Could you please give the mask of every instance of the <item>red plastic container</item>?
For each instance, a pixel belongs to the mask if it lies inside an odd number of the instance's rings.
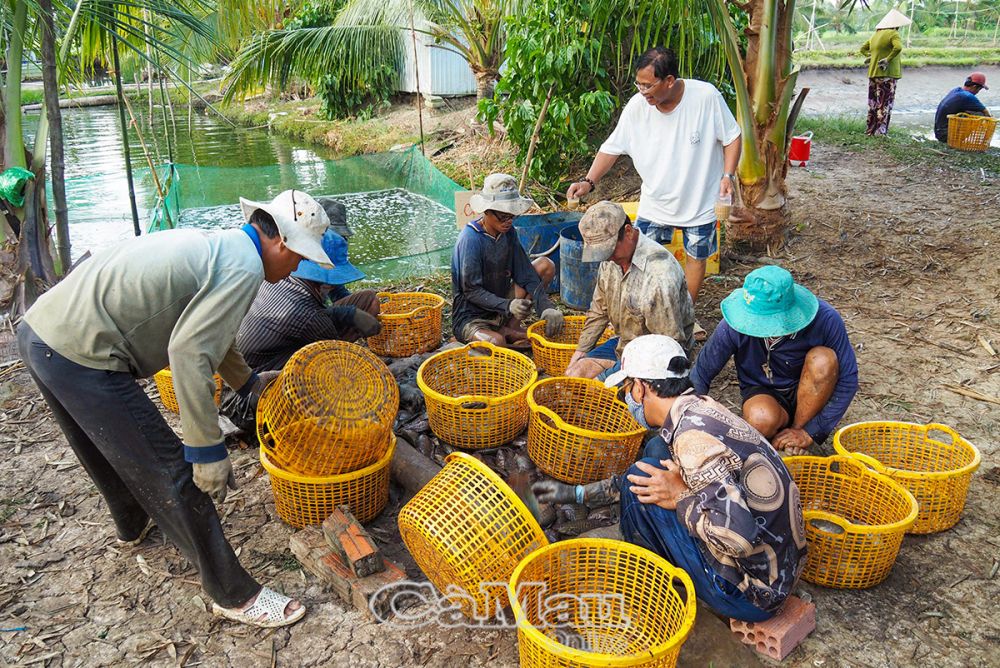
[[[810,155],[811,147],[811,143],[813,132],[808,132],[804,135],[792,137],[789,149],[789,163],[793,166],[806,167]]]

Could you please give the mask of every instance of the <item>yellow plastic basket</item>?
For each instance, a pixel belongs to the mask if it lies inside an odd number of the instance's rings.
[[[984,152],[989,148],[998,120],[992,117],[975,115],[966,113],[948,115],[948,146],[959,150],[977,152]]]
[[[800,492],[808,544],[808,561],[802,576],[809,582],[827,587],[857,589],[875,586],[887,577],[895,561],[904,535],[917,519],[918,507],[913,495],[898,483],[869,469],[857,459],[844,456],[822,457],[796,456],[783,459]]]
[[[531,343],[534,361],[539,370],[553,376],[560,376],[564,374],[575,351],[587,316],[565,316],[563,328],[559,334],[551,338],[545,336],[544,331],[545,321],[540,320],[527,328],[527,335]],[[599,339],[598,345],[605,342],[613,336],[613,329],[607,327]]]
[[[369,350],[357,345],[341,341],[320,341],[305,346],[290,358],[279,377],[265,391],[257,406],[257,433],[270,461],[290,472],[303,475],[322,476],[345,474],[368,466],[383,458],[398,409],[399,391],[397,383],[385,364]]]
[[[382,325],[380,333],[368,339],[368,345],[378,355],[392,357],[406,357],[436,349],[441,344],[442,334],[442,311],[445,301],[443,297],[430,293],[395,293],[381,292],[377,295],[380,301],[380,313],[378,317]]]
[[[499,446],[510,441],[523,431],[528,421],[527,391],[538,375],[533,363],[524,355],[484,342],[474,342],[463,347],[440,352],[429,358],[418,369],[417,382],[425,397],[430,427],[439,438],[454,446],[469,449],[479,449]]]
[[[874,421],[854,424],[841,429],[834,435],[834,447],[837,453],[857,458],[875,470],[899,482],[913,494],[919,506],[918,518],[909,533],[917,534],[933,533],[950,528],[958,521],[965,505],[968,487],[973,472],[978,469],[981,459],[979,451],[950,427],[940,424],[923,425],[903,422]]]
[[[426,484],[398,513],[400,535],[417,564],[436,587],[467,616],[482,619],[489,618],[507,605],[506,587],[511,574],[523,557],[548,543],[542,530],[525,505],[499,476],[475,458],[464,453],[453,453],[447,457],[445,467]]]
[[[154,380],[160,395],[160,400],[164,408],[179,414],[179,405],[174,390],[172,378],[172,374],[168,367],[154,374]],[[214,399],[217,406],[220,404],[223,381],[220,375],[215,374],[214,378],[216,385],[216,390]]]
[[[382,459],[367,467],[348,474],[329,476],[305,476],[292,473],[278,466],[269,459],[266,448],[260,448],[260,461],[270,477],[272,489],[278,515],[287,523],[298,528],[320,524],[331,514],[338,505],[347,504],[358,521],[367,522],[375,518],[388,503],[390,466],[396,443],[395,436],[391,435]]]
[[[607,388],[599,381],[591,379],[557,377],[538,381],[530,388],[527,398],[530,414],[527,445],[528,457],[547,475],[572,484],[585,484],[623,473],[635,460],[646,430],[637,423],[625,405],[616,399],[616,390]]]
[[[627,542],[605,539],[574,539],[555,543],[530,554],[515,569],[507,588],[518,629],[518,640],[521,668],[543,668],[588,666],[675,666],[678,655],[694,624],[697,606],[694,585],[687,573],[650,551]]]

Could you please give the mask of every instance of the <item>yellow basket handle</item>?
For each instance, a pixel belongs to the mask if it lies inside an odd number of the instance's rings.
[[[539,404],[535,404],[535,408],[543,415],[553,422],[556,428],[562,430],[568,430],[570,426],[556,413],[547,407]]]
[[[499,351],[498,347],[491,343],[484,341],[475,341],[466,344],[463,349],[469,357],[491,357]],[[483,349],[488,351],[489,355],[476,354],[474,351],[477,349]]]
[[[940,431],[947,435],[950,439],[950,443],[946,443],[946,445],[956,445],[961,440],[961,436],[953,429],[946,425],[938,423],[929,423],[923,426],[925,436],[929,437],[931,431]]]
[[[885,469],[882,464],[869,457],[853,453],[849,456],[842,456],[836,455],[828,458],[826,464],[828,472],[835,474],[855,478],[865,474],[865,467],[862,462],[867,465],[870,460],[872,466],[881,472]]]
[[[818,510],[804,510],[803,515],[804,521],[815,530],[823,533],[835,536],[851,531],[854,525],[840,516],[829,512]],[[841,529],[839,533],[832,531],[825,527],[820,526],[813,522],[816,520],[828,522],[835,525]]]
[[[871,456],[856,452],[852,452],[848,455],[852,458],[856,459],[863,463],[871,469],[879,473],[888,475],[886,467],[880,462]]]
[[[455,398],[455,402],[462,410],[486,410],[497,401],[496,398],[480,395],[466,395]],[[475,404],[477,403],[482,403],[482,406],[469,406],[466,404]]]

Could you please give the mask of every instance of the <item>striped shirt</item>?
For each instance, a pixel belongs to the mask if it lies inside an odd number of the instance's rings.
[[[343,327],[342,307],[325,308],[323,297],[315,286],[301,279],[290,277],[273,284],[264,282],[241,325],[236,338],[236,346],[251,367],[258,370],[267,367],[270,360],[279,355],[285,355],[315,341],[339,338],[338,334]]]

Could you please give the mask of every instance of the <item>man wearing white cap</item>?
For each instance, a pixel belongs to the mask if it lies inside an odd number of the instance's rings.
[[[563,327],[563,316],[548,297],[547,288],[555,274],[555,264],[546,257],[539,257],[533,263],[521,245],[513,223],[515,217],[526,212],[536,205],[531,199],[521,196],[515,179],[508,174],[495,173],[485,179],[482,191],[470,198],[470,207],[482,217],[472,221],[459,233],[451,263],[453,295],[452,325],[455,336],[461,342],[485,341],[499,346],[528,347],[526,330],[521,323],[534,310],[546,322],[545,331],[547,336],[558,334]]]
[[[718,614],[746,621],[764,621],[775,614],[795,587],[806,560],[806,540],[799,491],[778,454],[754,428],[711,398],[694,394],[689,376],[689,363],[682,347],[668,336],[648,335],[635,338],[623,351],[621,370],[606,379],[608,387],[622,384],[619,393],[640,425],[658,429],[667,449],[654,457],[650,451],[623,476],[576,487],[553,481],[537,482],[532,489],[541,503],[587,503],[591,506],[621,498],[621,536],[627,541],[654,551],[690,574],[698,597]]]
[[[896,9],[891,9],[879,23],[873,36],[861,46],[860,53],[868,59],[869,64],[868,75],[869,79],[868,112],[866,135],[887,135],[897,82],[901,77],[901,66],[900,55],[902,48],[902,42],[898,32],[898,28],[910,25],[911,20]]]
[[[246,226],[218,232],[184,229],[141,236],[96,254],[36,301],[18,328],[19,353],[70,444],[106,502],[122,544],[139,545],[154,522],[197,569],[217,615],[258,626],[271,627],[294,623],[306,613],[301,604],[260,585],[244,570],[225,537],[212,500],[224,501],[227,488],[235,488],[234,474],[218,423],[213,375],[218,372],[229,386],[257,398],[272,376],[254,374],[234,346],[235,334],[262,281],[275,282],[287,277],[303,258],[330,265],[319,241],[328,223],[323,209],[304,192],[285,191],[268,204],[241,200]],[[136,381],[170,366],[181,415],[182,443]]]

